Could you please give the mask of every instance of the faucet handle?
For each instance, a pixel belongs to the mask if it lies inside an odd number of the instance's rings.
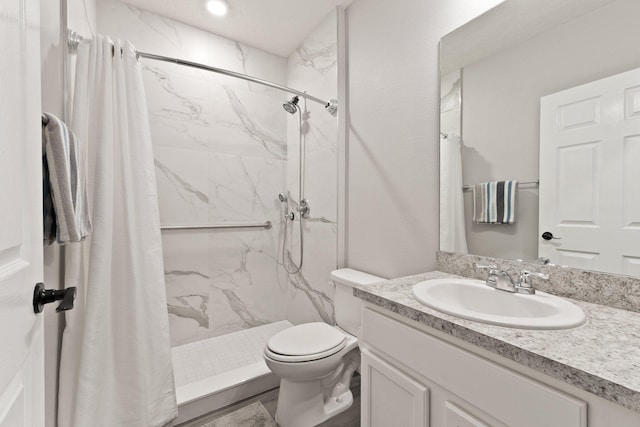
[[[526,279],[532,276],[535,277],[540,278],[544,280],[548,280],[549,279],[549,275],[544,273],[534,272],[533,272],[526,270],[522,270],[520,276],[521,279]]]
[[[526,270],[522,270],[520,274],[519,282],[516,288],[517,292],[526,294],[531,295],[535,294],[535,289],[532,282],[532,277],[536,277],[545,280],[549,280],[549,275],[547,274],[537,272],[533,272]]]
[[[476,263],[475,266],[477,269],[484,270],[488,270],[488,273],[486,281],[486,285],[495,288],[497,284],[497,280],[496,275],[498,272],[498,267],[493,264],[482,264]]]

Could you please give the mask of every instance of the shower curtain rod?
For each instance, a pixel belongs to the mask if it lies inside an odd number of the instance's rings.
[[[333,99],[326,101],[297,90],[248,75],[216,67],[206,65],[186,60],[149,53],[135,50],[137,57],[172,63],[213,72],[220,74],[245,80],[288,92],[318,103],[322,104],[329,113],[334,115],[337,110],[337,100]],[[68,48],[70,53],[75,54],[79,43],[86,40],[83,36],[72,30],[68,30]]]

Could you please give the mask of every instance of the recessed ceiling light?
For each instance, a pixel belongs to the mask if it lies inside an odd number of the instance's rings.
[[[216,16],[223,16],[227,14],[228,10],[228,4],[223,0],[209,0],[206,5],[209,12]]]

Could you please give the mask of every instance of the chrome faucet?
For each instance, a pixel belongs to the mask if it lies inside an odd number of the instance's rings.
[[[500,290],[511,292],[515,292],[515,284],[512,278],[509,273],[499,268],[495,265],[491,264],[485,265],[476,264],[476,267],[480,269],[484,269],[488,270],[488,275],[486,281],[486,285]]]
[[[488,275],[486,281],[486,285],[500,290],[515,293],[519,293],[527,295],[535,295],[535,289],[532,282],[532,277],[537,277],[548,281],[549,276],[543,273],[531,272],[523,269],[520,273],[518,282],[515,282],[509,273],[499,268],[495,265],[491,264],[486,265],[476,264],[476,268],[488,270]]]

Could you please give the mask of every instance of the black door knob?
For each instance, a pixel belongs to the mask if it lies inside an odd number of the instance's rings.
[[[34,289],[33,304],[34,312],[39,313],[43,311],[44,305],[52,302],[62,300],[61,304],[56,308],[56,312],[64,311],[72,309],[74,305],[74,301],[76,293],[76,287],[70,287],[62,290],[46,289],[43,283],[37,283]]]
[[[547,231],[543,233],[541,237],[546,240],[558,239],[562,239],[558,237],[554,237],[554,235],[550,232]]]

